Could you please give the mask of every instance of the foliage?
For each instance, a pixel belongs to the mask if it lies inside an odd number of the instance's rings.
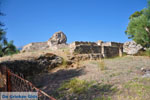
[[[148,7],[140,11],[137,11],[129,17],[130,21],[127,28],[126,33],[128,36],[128,37],[132,39],[139,44],[140,44],[145,47],[150,47],[150,0],[148,0]]]
[[[148,48],[146,51],[142,51],[138,52],[135,56],[149,56],[150,58],[150,50]]]
[[[13,41],[8,42],[6,38],[6,31],[2,28],[4,25],[1,21],[0,23],[0,57],[4,56],[5,55],[9,55],[19,52],[13,44]],[[2,16],[3,15],[0,11],[0,16]]]
[[[75,78],[69,81],[70,82],[65,82],[62,86],[62,87],[58,89],[60,90],[68,90],[69,94],[70,93],[80,94],[86,92],[91,85],[91,83],[86,82],[88,81],[80,80]]]
[[[142,11],[137,11],[132,14],[129,18],[130,19],[141,16],[143,14],[144,10],[140,10]]]
[[[68,100],[74,100],[75,98],[81,100],[111,100],[111,97],[110,96],[119,90],[115,87],[112,86],[114,85],[108,84],[97,83],[94,81],[89,81],[91,82],[83,80],[82,80],[75,78],[74,79],[64,82],[58,90],[59,92],[59,98],[67,97],[71,99]]]

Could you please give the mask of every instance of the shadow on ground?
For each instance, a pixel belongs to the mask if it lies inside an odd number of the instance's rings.
[[[77,77],[83,74],[84,74],[82,67],[81,69],[76,69],[64,70],[60,70],[54,73],[47,73],[39,75],[32,77],[31,76],[29,80],[37,87],[44,91],[50,95],[56,95],[54,94],[56,90],[60,87],[63,82],[64,84],[64,82],[69,80],[75,77]]]

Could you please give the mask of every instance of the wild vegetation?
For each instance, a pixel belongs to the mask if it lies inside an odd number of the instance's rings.
[[[54,70],[50,72],[52,73],[46,73],[33,77],[39,81],[33,82],[38,87],[44,91],[45,91],[50,95],[54,97],[58,100],[125,100],[148,100],[150,99],[149,94],[150,90],[150,86],[149,81],[150,81],[150,77],[143,77],[144,73],[141,72],[141,68],[145,68],[146,69],[150,67],[150,59],[149,57],[139,56],[126,56],[122,57],[119,57],[100,60],[92,60],[80,61],[79,64],[80,67],[76,68],[77,67],[66,67],[68,68],[61,66],[56,71]],[[65,63],[64,66],[66,66]],[[45,83],[42,82],[44,81]]]
[[[129,17],[130,22],[129,23],[127,28],[126,33],[128,36],[128,37],[132,39],[139,44],[140,44],[145,47],[150,47],[150,0],[148,0],[147,8],[144,9],[140,11],[137,11]]]
[[[18,49],[14,46],[13,41],[9,41],[8,43],[6,36],[6,32],[5,29],[1,28],[5,25],[1,22],[0,23],[0,57],[4,56],[5,55],[11,55],[15,53],[19,52],[19,50],[16,50]],[[3,16],[4,14],[0,12],[0,16]]]

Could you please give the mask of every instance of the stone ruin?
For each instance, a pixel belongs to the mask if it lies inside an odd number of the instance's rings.
[[[49,49],[54,50],[66,47],[67,45],[66,41],[67,43],[67,38],[65,34],[61,31],[54,33],[53,35],[48,41],[44,42],[39,42],[31,43],[27,45],[25,45],[21,51],[22,52],[27,52],[36,51]]]
[[[70,44],[70,49],[71,53],[76,54],[90,54],[88,55],[93,54],[97,54],[100,58],[111,57],[118,56],[122,56],[123,50],[123,43],[112,42],[108,42],[98,41],[97,43],[93,42],[82,42],[76,41]]]
[[[68,48],[70,50],[70,54],[72,55],[81,56],[87,56],[86,58],[90,59],[91,58],[105,58],[109,57],[122,56],[123,52],[127,53],[128,54],[133,54],[136,50],[136,54],[142,47],[138,45],[131,41],[132,42],[127,42],[123,44],[124,43],[110,42],[104,42],[100,40],[97,42],[90,42],[76,41],[70,44],[67,44],[67,38],[65,34],[61,31],[54,33],[52,37],[49,40],[45,42],[41,42],[31,43],[23,47],[24,48],[20,51],[22,52],[26,52],[42,50],[59,50],[64,48]]]

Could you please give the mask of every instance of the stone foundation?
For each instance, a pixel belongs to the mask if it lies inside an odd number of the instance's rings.
[[[123,49],[116,47],[107,46],[103,46],[102,49],[103,49],[103,53],[102,54],[104,58],[106,57],[110,57],[121,56],[120,52],[121,53],[122,50],[123,52]]]
[[[99,48],[102,48],[95,43],[93,42],[74,42],[70,44],[70,52],[74,54],[85,54],[96,53],[100,53],[101,51],[101,49]]]
[[[98,41],[97,43],[93,42],[81,42],[77,41],[70,44],[70,52],[73,54],[80,54],[78,55],[83,54],[98,54],[102,55],[101,58],[106,57],[122,56],[123,49],[123,45],[122,43],[112,42],[106,42]]]

